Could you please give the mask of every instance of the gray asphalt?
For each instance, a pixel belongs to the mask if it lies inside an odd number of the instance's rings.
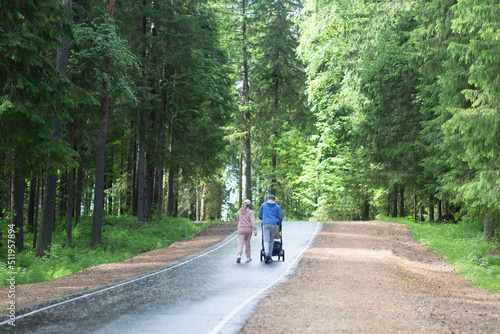
[[[0,333],[98,333],[106,334],[167,333],[171,334],[194,333],[238,333],[255,310],[258,302],[293,274],[305,250],[309,247],[322,226],[320,222],[283,222],[283,248],[285,252],[285,261],[279,261],[274,256],[274,262],[268,265],[260,261],[261,233],[259,225],[257,237],[252,237],[251,245],[253,261],[245,264],[245,256],[241,264],[236,264],[236,232],[217,245],[201,253],[191,256],[159,270],[97,290],[92,290],[54,305],[50,305],[17,317],[15,327],[0,322]]]

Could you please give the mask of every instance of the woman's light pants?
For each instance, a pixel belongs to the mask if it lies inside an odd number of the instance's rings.
[[[243,248],[243,245],[245,245],[245,251],[247,258],[251,258],[251,249],[250,242],[252,234],[252,228],[250,227],[242,227],[238,229],[237,239],[238,243],[238,256],[241,257]]]

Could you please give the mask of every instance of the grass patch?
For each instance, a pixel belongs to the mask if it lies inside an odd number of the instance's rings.
[[[393,218],[382,216],[379,220],[402,223],[409,228],[414,239],[421,244],[425,246],[430,250],[438,254],[458,272],[476,287],[482,289],[498,293],[500,293],[500,257],[488,256],[484,255],[499,246],[497,244],[486,242],[482,240],[482,223],[460,222],[458,224],[442,223],[420,222],[404,218]]]
[[[91,223],[92,217],[85,217],[80,224],[74,227],[72,235],[72,247],[65,247],[66,232],[59,225],[54,232],[51,249],[50,257],[36,258],[32,245],[33,235],[25,234],[25,251],[16,254],[16,270],[7,269],[7,245],[0,248],[0,286],[7,286],[7,279],[11,276],[10,272],[16,272],[16,285],[48,281],[60,277],[78,272],[87,268],[105,263],[119,262],[128,259],[137,254],[156,249],[168,247],[174,242],[192,238],[201,231],[215,223],[215,221],[202,224],[194,224],[187,219],[166,217],[160,221],[147,221],[137,227],[136,218],[131,216],[121,216],[103,218],[102,244],[92,247],[90,245]]]

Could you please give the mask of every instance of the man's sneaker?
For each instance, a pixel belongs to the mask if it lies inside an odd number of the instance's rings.
[[[265,263],[271,263],[272,262],[272,258],[270,256],[266,256],[265,261]]]
[[[238,256],[236,262],[236,263],[240,263],[241,262],[241,258],[242,257]]]

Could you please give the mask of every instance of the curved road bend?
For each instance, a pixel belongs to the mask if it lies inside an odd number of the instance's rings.
[[[261,233],[259,225],[257,237],[252,237],[251,245],[253,261],[246,264],[244,255],[241,264],[236,264],[236,231],[219,244],[203,252],[184,259],[159,270],[96,290],[92,290],[85,294],[18,316],[15,327],[10,326],[4,321],[0,323],[0,333],[97,333],[107,334],[166,333],[173,334],[186,333],[193,334],[238,333],[255,310],[259,300],[264,297],[293,274],[305,250],[310,247],[315,237],[322,227],[321,222],[283,222],[283,247],[285,251],[285,261],[274,261],[271,265],[260,261]]]

